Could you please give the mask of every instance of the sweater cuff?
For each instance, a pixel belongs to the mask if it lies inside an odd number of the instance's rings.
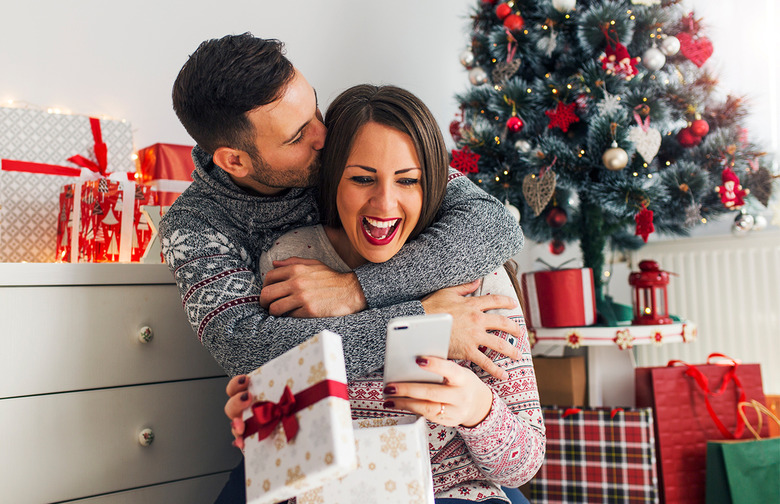
[[[478,424],[473,427],[458,426],[457,430],[466,442],[473,440],[478,440],[489,434],[495,434],[502,424],[501,420],[507,414],[512,415],[512,413],[496,391],[492,389],[492,404],[491,409],[487,416]]]

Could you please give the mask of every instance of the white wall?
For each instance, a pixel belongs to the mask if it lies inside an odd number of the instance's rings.
[[[468,18],[473,0],[300,0],[290,1],[268,0],[176,1],[168,0],[121,2],[98,0],[40,0],[4,2],[0,23],[0,97],[4,103],[11,99],[45,108],[56,107],[80,114],[101,115],[127,120],[133,125],[137,149],[156,142],[191,144],[192,140],[180,125],[171,108],[170,89],[179,69],[202,40],[248,31],[256,35],[286,41],[288,56],[316,88],[324,106],[342,89],[361,82],[398,84],[416,93],[431,107],[445,132],[457,109],[454,94],[468,86],[468,79],[457,58],[466,45]]]

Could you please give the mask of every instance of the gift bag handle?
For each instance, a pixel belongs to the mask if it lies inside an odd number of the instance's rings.
[[[746,394],[742,386],[741,382],[736,375],[737,361],[731,359],[732,365],[724,377],[718,391],[714,393],[710,390],[707,377],[696,367],[690,364],[680,360],[670,360],[667,365],[669,368],[679,364],[686,366],[685,374],[693,379],[703,394],[706,408],[711,418],[722,435],[727,439],[738,439],[743,435],[745,424],[741,416],[738,416],[734,433],[730,432],[719,418],[711,404],[709,397],[724,392],[729,381],[734,381],[736,388],[739,393],[738,404],[746,401]],[[722,356],[722,354],[711,354],[707,360],[714,356]],[[737,408],[739,412],[741,408]]]
[[[741,418],[747,427],[757,440],[761,440],[760,434],[759,434],[762,429],[762,412],[767,415],[768,418],[776,423],[780,426],[780,419],[768,408],[757,400],[753,399],[749,402],[740,402],[738,405],[738,411]],[[756,430],[747,419],[743,408],[746,406],[752,406],[756,411],[758,418],[758,429]]]

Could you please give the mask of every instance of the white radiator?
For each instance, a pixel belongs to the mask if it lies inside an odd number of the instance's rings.
[[[765,394],[780,394],[780,231],[768,230],[738,238],[731,236],[701,237],[665,242],[650,243],[633,255],[633,264],[637,265],[640,259],[654,259],[664,270],[676,273],[672,278],[668,289],[670,313],[695,322],[698,328],[698,338],[694,343],[636,346],[637,366],[663,366],[671,359],[681,359],[690,363],[703,363],[711,352],[719,352],[747,363],[760,362]],[[613,278],[613,282],[623,282],[622,278]]]

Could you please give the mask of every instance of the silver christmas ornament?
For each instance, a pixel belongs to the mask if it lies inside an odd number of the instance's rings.
[[[666,62],[666,58],[662,52],[655,46],[648,49],[643,53],[641,61],[643,65],[647,68],[652,71],[658,70],[662,68]]]
[[[513,205],[507,200],[505,202],[505,207],[509,212],[510,214],[514,216],[517,221],[519,222],[521,218],[521,215],[519,209]]]
[[[607,170],[616,171],[623,169],[628,163],[628,156],[625,150],[618,147],[617,143],[614,140],[611,147],[605,151],[602,157],[602,161]]]
[[[754,223],[752,229],[754,231],[762,231],[767,227],[768,223],[766,217],[760,214],[754,216]]]
[[[484,69],[480,67],[474,67],[468,72],[469,80],[473,86],[478,86],[484,84],[488,81],[488,76]]]
[[[732,229],[732,233],[736,236],[743,236],[749,232],[753,228],[754,224],[754,217],[748,214],[739,213],[736,217],[733,224]]]
[[[473,66],[475,59],[475,54],[469,49],[467,49],[461,53],[459,58],[460,62],[464,67],[469,68]]]
[[[523,153],[529,153],[532,147],[531,143],[527,140],[523,139],[520,139],[515,142],[514,146],[516,150]]]
[[[576,7],[576,0],[552,0],[552,5],[558,12],[565,13],[572,10]]]
[[[680,40],[673,36],[667,36],[660,42],[659,48],[662,53],[667,56],[672,56],[676,55],[680,51]]]

